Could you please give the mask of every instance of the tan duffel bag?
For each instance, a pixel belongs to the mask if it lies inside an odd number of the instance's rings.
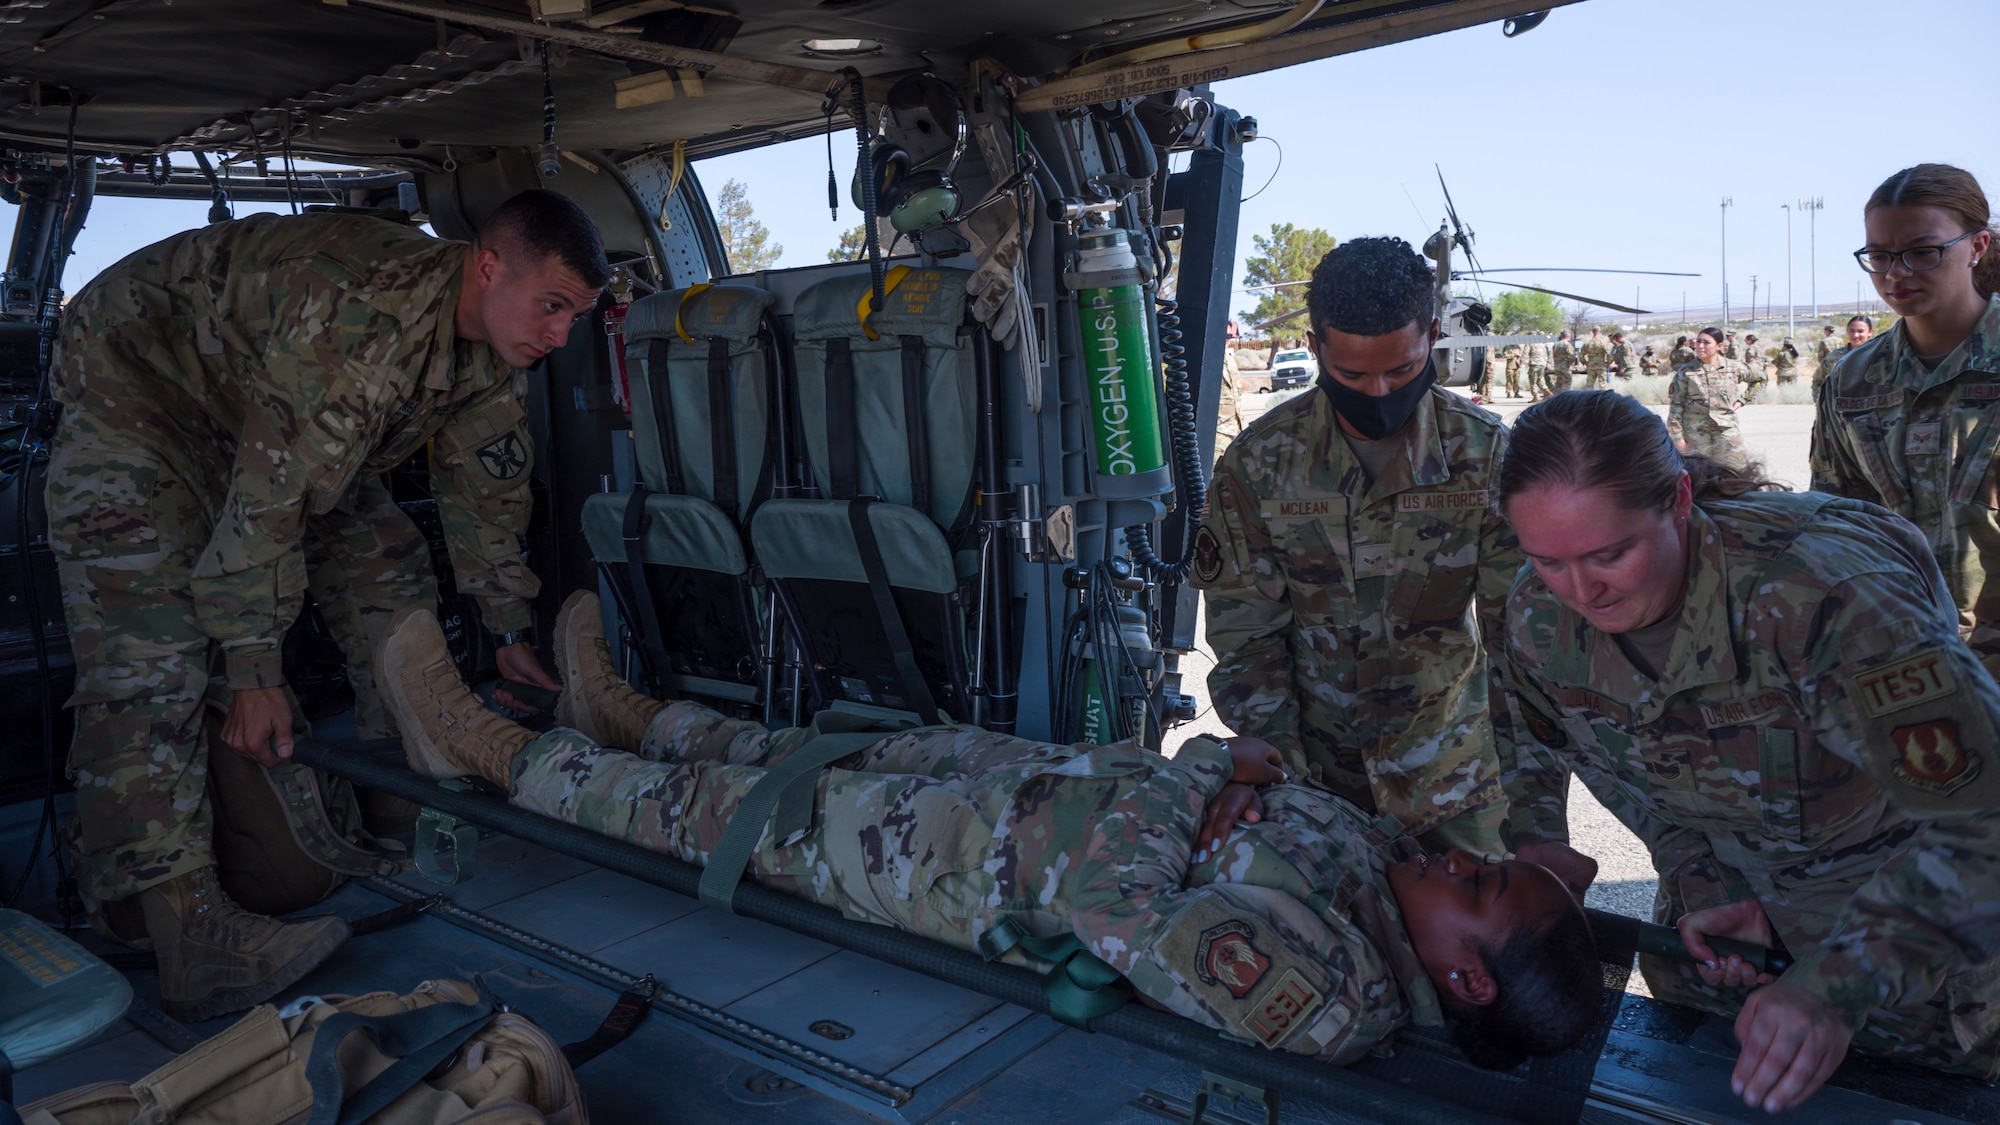
[[[426,981],[409,994],[381,992],[351,997],[305,997],[281,1011],[268,1004],[134,1084],[97,1083],[43,1099],[19,1109],[25,1125],[454,1125],[587,1125],[586,1111],[571,1066],[549,1035],[522,1015],[506,1011],[481,989],[457,980]]]

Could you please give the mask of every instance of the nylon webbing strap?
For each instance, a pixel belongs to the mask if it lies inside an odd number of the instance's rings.
[[[901,337],[902,408],[904,416],[913,501],[911,506],[928,515],[930,511],[928,471],[930,460],[928,452],[923,389],[924,343],[922,336],[906,335]]]
[[[671,381],[668,375],[669,340],[661,338],[651,341],[648,354],[647,377],[652,399],[654,417],[666,480],[666,492],[673,495],[686,495],[686,489],[679,454],[679,446],[673,410]]]
[[[827,340],[825,374],[827,442],[831,499],[850,499],[859,494],[854,371],[849,341],[842,336]]]
[[[736,466],[734,398],[730,372],[729,340],[719,336],[710,340],[707,371],[708,381],[708,413],[710,422],[714,502],[733,522],[740,517]]]
[[[906,705],[917,714],[921,723],[932,726],[940,722],[936,703],[917,665],[913,646],[894,597],[868,509],[875,501],[871,498],[858,498],[849,503],[849,520],[868,586],[904,692]]]
[[[482,1000],[474,1004],[438,1004],[382,1017],[366,1017],[350,1012],[335,1014],[317,1027],[305,1072],[314,1097],[308,1125],[355,1125],[374,1116],[413,1087],[481,1029],[491,1017],[495,1003],[482,993]],[[343,1079],[336,1052],[341,1042],[356,1030],[369,1034],[383,1054],[399,1059],[347,1099]]]
[[[807,796],[803,806],[810,812],[810,796],[819,773],[829,764],[888,737],[889,732],[867,731],[836,734],[823,734],[813,738],[765,774],[742,799],[710,856],[698,886],[698,896],[704,904],[733,913],[733,895],[767,826],[773,824],[773,810],[781,806],[795,810],[800,804],[798,798],[784,799],[795,786]],[[780,825],[778,838],[783,839],[795,825]]]
[[[1052,966],[1042,979],[1051,1017],[1070,1026],[1089,1031],[1088,1021],[1120,1008],[1132,998],[1132,988],[1114,968],[1087,950],[1074,934],[1034,938],[1012,915],[1003,915],[993,926],[980,935],[977,944],[982,957],[990,962],[1015,948]]]
[[[658,994],[659,985],[651,974],[647,974],[632,986],[621,993],[610,1010],[588,1038],[563,1045],[560,1049],[573,1070],[577,1069],[628,1039],[649,1013],[652,999]]]
[[[622,538],[626,553],[625,589],[630,595],[627,600],[637,621],[632,623],[640,640],[646,664],[657,686],[662,686],[669,667],[665,644],[646,571],[644,540],[649,519],[645,510],[646,489],[641,485],[635,487],[626,506],[622,530]]]

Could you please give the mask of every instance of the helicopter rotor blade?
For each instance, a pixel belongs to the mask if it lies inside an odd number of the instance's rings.
[[[1528,284],[1489,279],[1492,284],[1515,288],[1531,290],[1565,298],[1596,306],[1637,315],[1652,315],[1652,310],[1639,309],[1603,300]]]
[[[1461,223],[1441,170],[1441,165],[1434,163],[1434,168],[1437,173],[1456,241],[1464,248],[1469,263],[1477,270],[1478,264],[1472,245],[1472,239]]]
[[[1299,280],[1295,281],[1286,281],[1261,285],[1243,286],[1244,291],[1256,291],[1269,290],[1310,284],[1310,280]]]
[[[1702,274],[1689,272],[1590,268],[1558,267],[1540,268],[1511,268],[1479,268],[1463,271],[1455,271],[1454,278],[1461,274],[1476,274],[1481,275],[1505,272],[1578,272],[1651,275],[1663,276],[1698,277]]]
[[[1288,322],[1304,314],[1307,310],[1307,306],[1301,306],[1263,322],[1250,326],[1250,331],[1256,332],[1261,331],[1273,326]]]

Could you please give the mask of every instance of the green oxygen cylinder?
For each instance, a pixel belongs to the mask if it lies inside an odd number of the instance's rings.
[[[1106,499],[1134,499],[1166,495],[1173,487],[1160,420],[1160,374],[1153,356],[1149,332],[1150,318],[1142,276],[1125,230],[1101,227],[1081,234],[1077,270],[1064,280],[1076,292],[1087,387],[1085,397],[1091,416],[1095,442],[1095,494]]]

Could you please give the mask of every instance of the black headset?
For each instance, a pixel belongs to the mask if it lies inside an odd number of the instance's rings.
[[[948,120],[954,123],[956,139],[945,168],[912,171],[912,158],[902,146],[883,138],[871,147],[869,161],[876,185],[876,215],[888,218],[895,230],[905,233],[936,230],[958,219],[963,211],[963,195],[951,178],[966,148],[967,124],[955,92],[948,84],[930,74],[915,74],[899,80],[889,91],[885,105],[892,112],[923,108],[940,127]],[[861,205],[861,171],[858,167],[850,192],[857,206]]]

